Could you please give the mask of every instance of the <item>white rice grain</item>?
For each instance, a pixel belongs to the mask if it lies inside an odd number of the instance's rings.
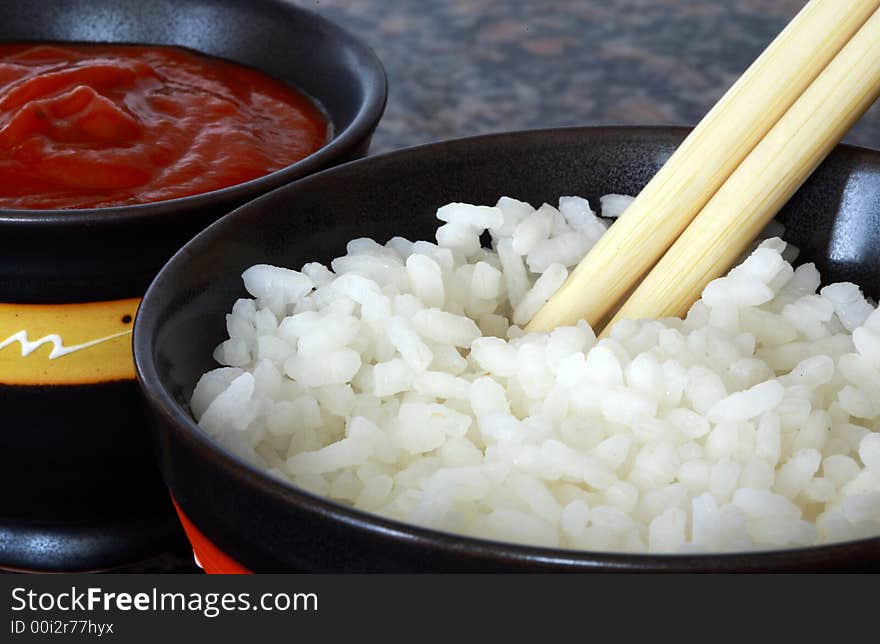
[[[880,535],[880,314],[855,284],[824,285],[814,265],[790,266],[796,251],[777,238],[762,240],[728,275],[710,283],[684,320],[624,320],[602,341],[584,322],[547,333],[527,333],[523,328],[606,229],[585,198],[570,196],[538,208],[505,196],[494,207],[455,203],[438,209],[437,243],[394,237],[383,245],[366,237],[349,241],[346,254],[325,265],[311,261],[299,271],[258,264],[241,275],[250,298],[237,299],[225,321],[228,336],[213,353],[221,366],[198,379],[189,404],[201,428],[244,459],[301,488],[393,519],[483,538],[566,548],[664,553],[717,552],[793,547]],[[608,194],[600,199],[602,217],[618,217],[633,198]],[[480,245],[485,230],[493,247]]]

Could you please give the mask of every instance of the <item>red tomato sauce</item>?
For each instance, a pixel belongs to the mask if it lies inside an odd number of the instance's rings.
[[[328,142],[329,124],[321,112],[305,95],[259,71],[174,47],[71,44],[58,45],[0,44],[0,208],[33,209],[73,209],[148,203],[197,194],[237,184],[274,172],[311,154]]]

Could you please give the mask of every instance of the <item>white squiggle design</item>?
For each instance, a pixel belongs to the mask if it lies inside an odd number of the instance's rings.
[[[67,355],[125,335],[130,335],[131,329],[69,347],[64,346],[61,336],[56,334],[51,334],[30,342],[26,330],[22,330],[8,337],[0,343],[0,350],[16,342],[20,343],[22,357],[26,357],[45,344],[52,344],[53,348],[49,355],[49,359],[53,360]]]

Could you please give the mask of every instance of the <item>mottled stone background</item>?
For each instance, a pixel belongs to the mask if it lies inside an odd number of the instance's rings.
[[[388,106],[374,138],[373,153],[438,140],[498,131],[565,126],[613,124],[695,124],[806,2],[800,0],[293,0],[337,22],[370,43],[385,64],[391,85]],[[121,570],[144,572],[195,572],[189,552],[165,556]],[[851,142],[880,149],[880,109],[876,105],[846,139]]]
[[[801,0],[293,0],[343,25],[369,43],[386,65],[390,83],[389,106],[374,138],[373,153],[431,141],[497,131],[563,126],[613,124],[695,124],[805,3]],[[846,140],[869,147],[880,147],[880,107],[873,108]]]

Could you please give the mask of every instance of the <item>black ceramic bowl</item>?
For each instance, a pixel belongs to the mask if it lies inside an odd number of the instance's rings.
[[[553,550],[482,541],[417,528],[369,515],[314,496],[266,476],[215,444],[192,420],[186,402],[200,374],[212,367],[212,350],[225,336],[224,316],[236,298],[246,296],[239,275],[254,262],[297,267],[310,260],[325,261],[344,253],[347,240],[357,237],[431,239],[436,226],[434,209],[447,202],[493,203],[503,194],[537,203],[552,201],[564,194],[581,194],[593,200],[608,192],[637,194],[683,139],[687,130],[671,128],[589,128],[504,134],[429,145],[346,164],[271,193],[237,210],[196,237],[165,266],[149,289],[135,329],[135,354],[138,376],[154,414],[163,476],[183,511],[214,544],[249,569],[259,572],[298,569],[325,571],[621,570],[712,571],[872,569],[880,568],[880,539],[798,550],[716,556],[644,556]],[[876,298],[880,291],[880,153],[843,146],[837,149],[779,215],[787,227],[786,237],[801,248],[803,260],[815,261],[828,281],[854,280]]]
[[[274,173],[233,187],[189,197],[143,205],[68,211],[0,210],[0,326],[1,344],[9,333],[30,329],[32,341],[51,331],[63,336],[69,319],[80,325],[87,309],[77,304],[103,302],[98,336],[130,330],[138,299],[158,270],[179,247],[207,224],[254,197],[313,172],[364,155],[386,103],[386,78],[381,64],[370,49],[353,36],[319,16],[278,0],[63,0],[50,2],[0,1],[0,41],[81,41],[177,45],[258,68],[306,93],[322,107],[332,124],[333,136],[327,145],[307,158]],[[22,357],[18,342],[0,349],[0,489],[7,491],[0,495],[0,567],[70,570],[105,567],[151,555],[182,536],[156,469],[142,406],[134,379],[128,338],[117,339],[129,372],[70,383],[71,378],[18,378],[24,360],[46,360],[48,347]]]

